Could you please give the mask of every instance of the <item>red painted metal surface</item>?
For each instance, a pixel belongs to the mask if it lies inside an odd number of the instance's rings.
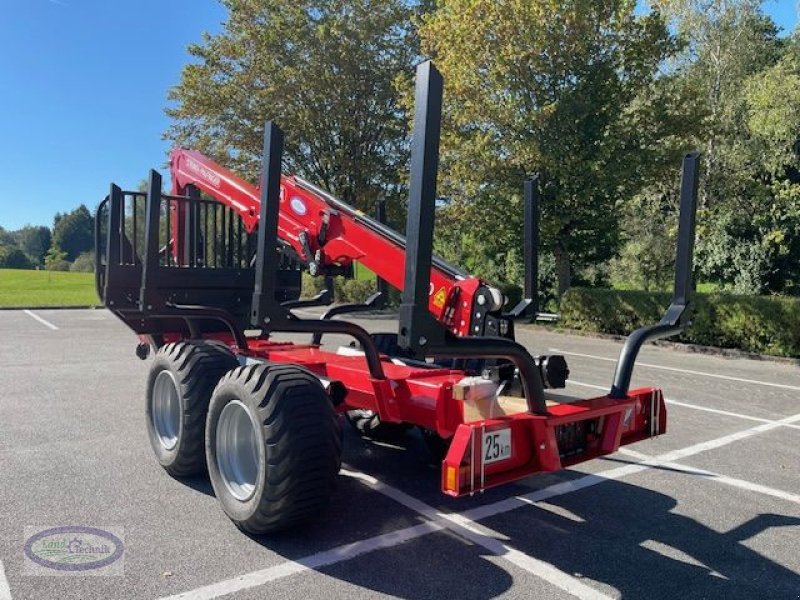
[[[538,473],[556,471],[578,463],[615,452],[621,446],[664,433],[666,428],[666,412],[661,390],[646,388],[631,391],[626,399],[620,400],[602,397],[549,407],[549,415],[543,416],[525,413],[459,425],[442,466],[442,491],[448,495],[461,496],[475,493]],[[487,464],[484,454],[484,435],[508,428],[511,439],[511,454],[507,459]],[[591,426],[593,433],[587,434],[580,451],[565,455],[565,448],[559,446],[559,429],[577,425]]]
[[[280,207],[278,227],[278,237],[290,245],[298,255],[310,261],[319,250],[322,265],[346,266],[355,260],[367,267],[397,289],[402,290],[404,285],[405,251],[401,246],[341,211],[333,210],[324,199],[300,186],[292,176],[283,176],[281,180]],[[198,152],[177,147],[170,155],[170,168],[174,195],[183,195],[187,185],[193,185],[235,211],[240,215],[247,231],[252,233],[258,225],[260,206],[260,192],[257,188]],[[473,296],[482,282],[476,278],[455,279],[432,264],[429,303],[431,313],[457,335],[468,335]],[[308,234],[308,242],[312,256],[306,256],[299,237],[304,232]],[[326,215],[329,222],[324,244],[320,245],[318,239]],[[183,227],[183,220],[178,213],[172,221],[175,228]],[[175,230],[172,235],[176,241],[184,238],[180,231]],[[177,261],[181,261],[181,253],[175,249]],[[176,204],[173,210],[180,211],[182,205]]]
[[[458,370],[399,364],[384,356],[383,364],[386,380],[371,379],[364,356],[326,351],[317,346],[250,338],[246,353],[238,349],[228,335],[214,334],[235,352],[254,358],[304,366],[322,378],[341,382],[348,393],[337,409],[341,412],[361,408],[376,411],[385,422],[406,422],[429,429],[453,441],[442,465],[442,491],[455,497],[473,493],[539,473],[553,471],[616,451],[619,447],[666,431],[666,413],[661,392],[652,388],[631,391],[625,399],[615,400],[608,396],[549,406],[547,416],[524,413],[465,423],[463,403],[453,397],[453,388],[466,374]],[[299,237],[306,232],[312,256],[319,252],[322,265],[347,265],[355,259],[401,290],[404,283],[405,251],[401,246],[347,214],[332,209],[326,200],[300,186],[294,178],[283,176],[281,186],[278,236],[309,261]],[[248,232],[257,228],[260,205],[258,189],[197,152],[177,148],[170,157],[174,195],[182,195],[190,183],[239,213]],[[478,278],[455,279],[432,265],[429,310],[457,335],[467,335],[473,298],[481,282]],[[487,463],[483,446],[486,435],[507,429],[510,441],[509,457]],[[329,223],[324,245],[317,240],[325,217]],[[172,226],[182,228],[184,221],[177,213]],[[179,265],[182,255],[180,248],[172,248]],[[174,230],[174,239],[183,240],[182,231]]]
[[[520,413],[492,419],[465,422],[463,402],[453,398],[453,388],[466,374],[458,370],[397,364],[387,357],[382,360],[386,380],[370,379],[363,355],[339,354],[314,346],[260,339],[249,339],[247,357],[301,365],[323,378],[341,382],[348,391],[343,403],[337,407],[340,412],[360,408],[376,411],[384,421],[411,423],[436,432],[444,438],[452,438],[450,449],[442,464],[442,491],[448,495],[461,496],[478,492],[542,472],[552,472],[617,451],[618,447],[666,433],[666,409],[661,391],[654,388],[632,390],[624,400],[617,400],[606,396],[548,406],[548,415]],[[482,452],[484,434],[509,428],[511,436],[511,455],[506,459],[485,465]],[[568,453],[559,440],[559,428],[577,427],[584,425],[590,429],[579,451]],[[218,338],[228,343],[232,350],[239,352],[231,340],[220,334]]]

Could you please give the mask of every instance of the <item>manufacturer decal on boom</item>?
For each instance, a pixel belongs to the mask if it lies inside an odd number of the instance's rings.
[[[219,187],[220,183],[220,177],[215,173],[194,160],[188,157],[187,162],[187,168],[195,173],[207,181],[215,187]]]

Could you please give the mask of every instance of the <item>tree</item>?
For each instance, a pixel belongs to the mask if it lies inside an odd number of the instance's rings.
[[[52,245],[45,258],[45,269],[52,271],[66,271],[70,270],[70,264],[66,259],[66,254],[55,246]]]
[[[635,0],[505,0],[491,3],[472,0],[442,0],[423,21],[420,33],[424,50],[433,57],[446,79],[447,121],[443,137],[444,193],[452,202],[463,206],[486,194],[494,198],[487,210],[509,215],[511,195],[520,191],[525,174],[540,173],[543,193],[542,241],[555,255],[559,295],[569,287],[575,266],[609,259],[619,246],[619,203],[640,188],[643,170],[662,149],[649,141],[662,125],[648,119],[648,102],[633,102],[651,91],[660,64],[677,49],[658,11],[639,16],[634,13]],[[483,231],[483,235],[494,236],[496,232]]]
[[[286,166],[291,171],[315,181],[348,202],[371,212],[377,199],[398,197],[398,171],[406,159],[406,121],[395,91],[395,80],[408,75],[416,56],[416,45],[411,23],[413,4],[402,0],[222,0],[230,14],[219,35],[206,35],[202,43],[190,46],[189,53],[198,61],[184,67],[180,83],[169,92],[175,105],[166,112],[174,121],[165,136],[178,144],[192,146],[233,167],[252,180],[258,179],[264,120],[274,120],[286,131]]]
[[[95,256],[93,251],[81,253],[70,266],[69,270],[76,272],[94,272],[94,264]]]
[[[42,266],[44,263],[44,258],[49,250],[51,243],[51,232],[49,228],[44,226],[32,226],[28,225],[14,232],[14,237],[18,246],[28,257],[34,265]]]
[[[62,251],[67,261],[72,261],[81,253],[91,250],[94,244],[93,231],[93,219],[88,209],[83,204],[71,212],[63,215],[57,214],[54,220],[52,239],[53,246]]]
[[[28,269],[32,268],[31,263],[26,255],[18,248],[14,246],[0,246],[0,268],[13,269]]]
[[[730,147],[732,141],[741,139],[740,125],[745,116],[742,110],[741,95],[742,87],[746,79],[777,60],[779,47],[775,24],[761,12],[761,0],[656,0],[652,3],[670,19],[686,46],[676,65],[684,71],[684,76],[694,81],[698,93],[694,101],[703,105],[707,115],[701,136],[703,144],[705,168],[700,193],[702,206],[709,206],[731,194],[725,185],[731,165],[726,162],[726,158],[735,158],[738,149]]]
[[[701,206],[698,216],[698,241],[696,259],[702,278],[739,293],[759,293],[799,291],[800,231],[797,182],[799,126],[796,107],[800,92],[795,43],[778,39],[776,25],[760,11],[761,2],[754,0],[664,0],[658,3],[671,20],[687,48],[676,63],[676,76],[697,89],[695,102],[702,105],[706,116],[696,137],[705,152],[700,191]]]
[[[0,227],[0,246],[14,246],[16,243],[13,234],[4,229],[5,228]]]

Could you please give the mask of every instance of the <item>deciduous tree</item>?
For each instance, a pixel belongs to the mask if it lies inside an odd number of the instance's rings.
[[[618,205],[641,186],[643,168],[652,160],[651,132],[658,129],[642,109],[649,102],[633,102],[653,84],[660,65],[677,47],[658,11],[637,16],[634,0],[442,0],[421,24],[422,49],[432,56],[445,76],[448,121],[443,142],[444,192],[456,206],[476,206],[473,199],[488,192],[495,201],[479,208],[507,215],[513,209],[508,199],[521,189],[525,174],[540,172],[543,192],[543,242],[555,255],[560,294],[569,287],[574,266],[607,259],[615,253],[619,242]],[[494,236],[496,232],[483,229],[483,235]]]
[[[18,246],[27,256],[33,264],[40,266],[44,265],[44,259],[51,245],[51,232],[49,228],[44,226],[32,226],[28,225],[14,232],[14,237]]]
[[[94,243],[93,232],[93,218],[85,205],[81,205],[69,213],[55,216],[52,239],[53,246],[64,253],[66,260],[72,261],[80,254],[92,249]]]
[[[230,14],[219,35],[208,35],[188,49],[194,60],[184,68],[180,82],[169,94],[174,104],[167,112],[174,122],[165,135],[170,140],[199,149],[256,180],[261,153],[263,125],[266,119],[276,120],[286,133],[286,162],[289,170],[308,178],[362,209],[372,211],[377,198],[397,196],[399,169],[406,159],[406,126],[403,111],[398,102],[394,81],[408,76],[417,54],[414,31],[410,24],[415,4],[402,0],[222,0]]]

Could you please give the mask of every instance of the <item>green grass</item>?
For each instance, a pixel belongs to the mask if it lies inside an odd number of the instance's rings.
[[[94,274],[66,272],[0,269],[0,307],[21,307],[26,308],[56,306],[76,306],[99,305],[99,300],[95,291]]]

